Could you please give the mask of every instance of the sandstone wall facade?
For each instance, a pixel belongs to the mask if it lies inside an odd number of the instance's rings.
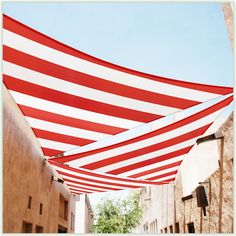
[[[234,17],[233,18],[234,10],[234,2],[226,2],[222,3],[222,9],[224,16],[227,28],[230,41],[232,49],[234,49],[234,19],[233,21]]]
[[[50,166],[45,160],[40,147],[32,131],[26,122],[19,109],[5,87],[3,87],[3,233],[19,233],[27,231],[32,232],[56,233],[60,230],[70,232],[74,231],[73,226],[75,198],[71,195],[68,189],[65,185],[51,180],[52,176],[56,174]]]
[[[206,207],[206,216],[203,215],[202,208],[197,206],[197,199],[195,190],[186,199],[183,199],[181,177],[181,173],[178,174],[176,181],[176,185],[171,184],[160,186],[156,186],[143,188],[140,194],[140,203],[143,209],[143,214],[141,222],[134,232],[149,233],[189,233],[192,229],[196,233],[233,233],[233,115],[231,115],[226,122],[222,125],[221,129],[224,138],[217,141],[218,143],[219,153],[223,150],[222,155],[223,162],[219,160],[219,167],[210,177],[206,179],[202,185],[204,186],[209,206]],[[153,222],[155,222],[155,226],[153,231]]]

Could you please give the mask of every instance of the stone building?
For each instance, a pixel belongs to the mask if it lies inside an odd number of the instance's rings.
[[[219,153],[217,158],[219,162],[217,170],[198,185],[204,186],[208,203],[206,207],[206,215],[204,215],[203,207],[198,207],[197,200],[196,190],[192,191],[192,193],[188,195],[183,194],[182,172],[180,170],[176,180],[176,184],[169,184],[160,186],[146,187],[142,189],[140,196],[140,203],[143,209],[143,214],[141,224],[136,228],[135,232],[148,233],[222,233],[233,233],[233,149],[233,115],[231,115],[223,125],[219,129],[222,133],[224,138],[212,142],[217,142]],[[205,153],[205,155],[209,155],[209,153]]]
[[[234,16],[233,18],[234,12],[234,3],[233,1],[231,2],[226,2],[222,3],[222,10],[224,14],[225,21],[227,28],[230,41],[232,49],[234,48]]]
[[[57,174],[45,160],[41,149],[31,129],[26,122],[23,116],[15,102],[3,84],[3,175],[3,233],[10,233],[32,232],[41,233],[74,232],[75,204],[75,197],[70,192],[66,185],[57,181]],[[56,178],[53,181],[52,177]]]
[[[75,233],[90,233],[92,232],[93,220],[93,211],[90,202],[89,197],[85,194],[81,195],[77,195],[76,198],[76,206],[75,210],[76,214],[75,221]]]

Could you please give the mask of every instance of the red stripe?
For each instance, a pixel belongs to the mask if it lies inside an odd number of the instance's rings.
[[[127,119],[142,122],[149,122],[156,119],[160,118],[161,116],[144,112],[134,110],[117,106],[107,104],[84,98],[79,97],[62,92],[52,89],[51,89],[38,85],[15,78],[7,75],[3,75],[3,79],[5,84],[8,89],[16,91],[25,94],[50,101],[69,106],[106,115]]]
[[[176,162],[169,164],[161,166],[156,168],[150,169],[146,171],[145,171],[135,174],[128,176],[130,178],[138,178],[142,176],[143,176],[157,172],[167,169],[178,166],[180,166],[180,165],[182,161],[177,161],[179,162]],[[189,150],[185,152],[186,154]]]
[[[230,96],[230,97],[220,102],[205,109],[186,118],[159,129],[151,132],[132,139],[112,145],[94,150],[68,156],[54,159],[55,161],[64,163],[67,162],[82,158],[87,156],[94,155],[98,153],[103,152],[120,147],[150,138],[178,128],[188,124],[204,117],[208,115],[225,107],[231,103],[233,99],[233,96]]]
[[[41,147],[42,150],[45,156],[49,156],[50,157],[55,156],[59,154],[62,154],[64,151],[52,149],[43,147]]]
[[[168,106],[176,108],[183,109],[199,104],[199,102],[189,100],[166,95],[156,93],[132,87],[109,81],[76,71],[50,62],[30,55],[9,47],[4,45],[3,48],[3,56],[4,60],[41,73],[57,78],[77,84],[79,84],[87,87],[117,95],[130,98],[152,103],[157,104]]]
[[[71,175],[73,174],[68,174],[68,173],[57,170],[58,173],[64,176],[70,177],[78,179],[87,181],[95,183],[108,185],[122,187],[129,188],[133,188],[137,186],[126,184],[112,183],[108,181],[94,180],[96,179],[86,178],[81,176]],[[87,185],[89,185],[88,183]],[[99,187],[98,185],[97,187]],[[105,186],[104,187],[105,189]]]
[[[170,178],[172,179],[168,179],[164,181],[158,182],[163,185],[164,184],[168,184],[174,181],[176,179],[174,178]],[[71,193],[78,194],[83,193],[85,192],[81,192],[81,191],[77,189],[78,190],[71,190]],[[116,190],[111,190],[114,191],[119,191],[123,189],[118,189]],[[96,190],[93,191],[94,193],[99,191]],[[137,187],[133,187],[136,188],[140,188],[138,185]]]
[[[94,192],[89,191],[77,190],[79,189],[75,190],[72,190],[69,188],[72,194],[73,193],[79,194],[77,193],[82,194],[80,193],[85,194],[89,194]]]
[[[80,146],[88,144],[95,141],[91,140],[76,137],[62,134],[57,133],[48,131],[35,128],[32,128],[32,129],[38,138],[41,138],[54,141],[60,142],[73,145]]]
[[[167,184],[168,184],[175,181],[175,178],[170,178],[172,179],[168,179],[160,182],[160,183]]]
[[[68,186],[71,191],[78,191],[86,193],[90,194],[88,193],[92,193],[95,191],[88,191],[81,189],[83,190],[73,188]],[[98,192],[102,192],[97,190],[96,190]]]
[[[193,145],[190,146],[170,153],[169,153],[159,156],[146,160],[131,164],[108,172],[106,173],[113,174],[119,174],[132,170],[136,169],[153,164],[171,159],[185,154],[189,152],[191,149]],[[138,178],[135,176],[138,176],[139,177],[143,175],[141,174],[142,175],[137,174],[129,176],[129,177],[133,178]],[[150,171],[152,171],[151,169]]]
[[[51,165],[59,167],[67,170],[72,171],[76,173],[82,174],[95,177],[101,178],[109,180],[113,180],[122,181],[133,183],[144,184],[159,184],[155,182],[150,182],[138,180],[123,178],[115,177],[104,174],[101,174],[85,170],[74,168],[67,165],[66,165],[52,161],[55,159],[50,159],[52,160],[48,160],[48,161]]]
[[[202,127],[192,131],[168,140],[155,144],[142,148],[129,152],[124,153],[119,155],[110,157],[100,161],[95,161],[92,163],[85,165],[81,166],[81,168],[92,170],[96,169],[116,163],[134,158],[143,155],[160,150],[185,141],[189,140],[202,134],[211,125],[209,124]],[[118,171],[114,170],[107,172],[111,174],[118,174]]]
[[[76,186],[71,184],[67,184],[67,185],[71,190],[75,190],[75,191],[79,189],[91,191],[104,192],[104,190],[99,190],[88,188],[81,186]]]
[[[162,77],[140,72],[110,63],[92,56],[84,53],[80,51],[66,45],[31,28],[9,17],[10,16],[3,15],[3,28],[15,33],[32,40],[39,43],[55,49],[60,51],[83,59],[100,65],[130,74],[138,76],[156,81],[162,82],[174,85],[208,92],[212,93],[223,94],[227,94],[233,91],[231,87],[215,86],[196,83],[186,82]]]
[[[63,177],[64,181],[71,183],[84,185],[88,186],[87,182],[86,184],[82,182],[71,180]],[[122,190],[119,188],[107,187],[103,187],[105,188],[112,191],[117,190]],[[89,187],[96,188],[98,187],[97,185],[89,184]],[[102,188],[100,185],[99,187]]]
[[[71,194],[79,195],[84,194],[84,193],[77,191],[71,191],[70,189]]]
[[[26,106],[18,104],[23,114],[26,116],[42,120],[72,127],[82,129],[109,134],[113,135],[122,132],[127,130],[122,128],[121,128],[97,123],[79,119],[62,115],[57,114],[41,110]]]
[[[174,171],[172,171],[167,173],[155,176],[147,179],[148,180],[155,180],[169,176],[176,174],[177,174],[178,170]]]

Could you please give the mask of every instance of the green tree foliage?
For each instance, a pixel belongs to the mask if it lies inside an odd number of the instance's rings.
[[[130,233],[133,228],[138,224],[141,218],[142,213],[141,209],[139,205],[139,192],[135,192],[128,197],[122,200],[121,199],[117,200],[108,198],[103,199],[98,205],[95,210],[95,224],[93,227],[95,233]]]

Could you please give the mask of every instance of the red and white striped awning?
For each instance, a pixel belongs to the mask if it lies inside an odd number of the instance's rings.
[[[140,188],[149,185],[159,185],[169,183],[164,181],[151,181],[139,180],[131,178],[119,177],[107,174],[102,173],[98,173],[91,171],[79,168],[75,168],[56,162],[52,161],[54,160],[49,160],[49,163],[53,165],[57,171],[63,178],[72,193],[80,194],[81,193],[90,193],[101,192],[121,190],[133,188]]]
[[[79,189],[76,188],[75,181],[76,176],[80,179],[79,173],[86,170],[91,171],[84,173],[89,180],[91,174],[102,176],[106,179],[106,175],[116,176],[118,178],[125,178],[142,181],[154,182],[161,184],[173,182],[175,180],[180,164],[195,144],[197,139],[204,134],[225,107],[233,101],[233,95],[225,97],[219,102],[183,119],[138,137],[113,145],[103,148],[73,155],[49,159],[49,161],[62,176],[71,189],[73,184],[73,191],[80,191],[82,185],[90,188],[89,191],[97,192],[92,179],[90,183],[84,184],[80,182]],[[109,186],[116,187],[110,180]],[[74,167],[74,168],[64,165],[66,164]]]
[[[232,87],[213,86],[180,81],[142,73],[106,62],[76,50],[34,30],[3,14],[3,81],[24,115],[39,141],[45,156],[53,156],[67,151],[119,133],[179,111],[232,92]]]
[[[207,130],[224,108],[232,102],[232,96],[233,88],[186,82],[143,73],[112,64],[83,53],[36,31],[9,17],[4,14],[3,19],[3,82],[21,110],[39,142],[45,155],[52,157],[65,152],[117,134],[195,106],[220,97],[213,105],[205,107],[183,119],[155,129],[151,132],[116,144],[77,154],[60,157],[49,158],[48,160],[63,178],[73,193],[90,193],[141,187],[145,185],[165,184],[174,181],[179,167],[183,159],[192,148],[199,137]]]

